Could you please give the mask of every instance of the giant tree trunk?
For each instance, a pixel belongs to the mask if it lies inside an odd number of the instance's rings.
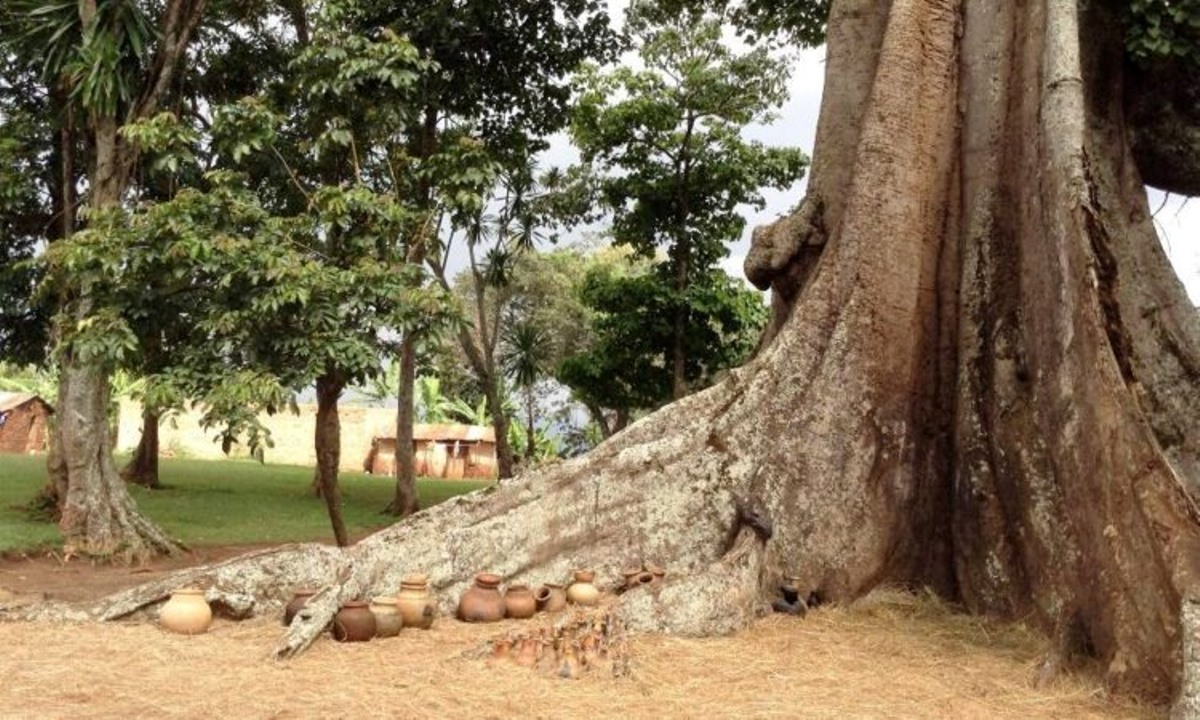
[[[384,512],[404,518],[420,510],[416,485],[415,456],[413,439],[416,371],[415,354],[415,339],[410,332],[403,340],[400,353],[400,363],[394,468],[396,481],[395,496]]]
[[[129,462],[121,471],[121,475],[126,481],[152,489],[158,489],[162,487],[159,476],[159,430],[160,416],[156,410],[144,405],[142,413],[142,430],[139,442]]]
[[[1055,0],[835,0],[830,19],[827,76],[809,194],[797,215],[758,235],[749,268],[783,299],[776,337],[753,360],[721,383],[640,420],[583,458],[556,465],[425,511],[344,551],[298,546],[192,571],[112,597],[89,610],[100,618],[121,617],[160,600],[179,582],[206,582],[212,598],[237,615],[279,606],[286,591],[277,575],[284,567],[296,584],[326,585],[278,648],[281,656],[303,650],[326,625],[340,599],[394,590],[403,573],[424,570],[448,610],[475,571],[489,569],[520,583],[562,579],[571,567],[593,566],[611,583],[624,565],[645,560],[667,565],[662,589],[623,594],[616,609],[631,628],[707,634],[734,631],[756,618],[782,575],[798,578],[802,592],[834,601],[850,600],[885,582],[931,587],[977,612],[1032,620],[1054,635],[1061,653],[1095,655],[1114,690],[1162,703],[1182,688],[1179,713],[1200,710],[1200,592],[1200,514],[1185,487],[1198,488],[1200,323],[1157,244],[1121,114],[1119,37],[1096,3]]]
[[[340,421],[338,413],[338,401],[346,383],[335,373],[326,373],[317,379],[316,390],[318,404],[315,423],[314,438],[317,467],[317,476],[320,482],[321,496],[325,501],[337,545],[342,548],[350,544],[343,517],[341,496],[338,478],[340,459]]]

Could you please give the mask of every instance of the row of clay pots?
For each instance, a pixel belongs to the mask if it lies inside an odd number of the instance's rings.
[[[568,602],[580,605],[593,605],[598,602],[601,594],[594,584],[594,572],[581,570],[574,573],[574,582],[565,590],[559,584],[546,584],[533,591],[525,584],[510,585],[506,592],[500,592],[501,576],[491,573],[479,573],[475,579],[475,584],[462,595],[458,607],[458,617],[465,622],[494,622],[505,618],[526,619],[533,617],[537,612],[556,612],[564,608]]]
[[[365,641],[377,637],[394,637],[405,627],[430,629],[436,616],[436,605],[428,590],[428,575],[409,575],[402,580],[400,592],[395,596],[381,596],[373,598],[370,603],[359,600],[346,602],[335,616],[331,629],[332,636],[339,641]],[[309,589],[297,590],[284,611],[284,624],[289,626],[296,615],[317,591]]]

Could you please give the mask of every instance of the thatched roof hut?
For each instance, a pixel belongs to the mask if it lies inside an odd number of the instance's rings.
[[[30,453],[44,451],[47,447],[49,427],[49,418],[53,411],[50,405],[37,395],[30,393],[0,392],[0,453]]]
[[[497,473],[495,433],[492,427],[455,424],[415,424],[414,429],[414,465],[417,476],[452,479],[475,478],[495,478]],[[364,471],[378,475],[392,475],[395,471],[396,437],[393,431],[375,435],[364,463]]]

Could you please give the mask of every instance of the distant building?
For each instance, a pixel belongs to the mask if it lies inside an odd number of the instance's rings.
[[[415,424],[414,429],[414,463],[416,476],[452,479],[477,478],[496,478],[497,471],[495,433],[492,427],[451,424]],[[395,432],[376,435],[372,440],[371,447],[364,462],[364,471],[377,475],[393,475],[395,471],[396,439]]]
[[[53,412],[51,406],[35,394],[0,392],[0,453],[15,453],[19,454],[41,452],[47,449],[50,416]]]

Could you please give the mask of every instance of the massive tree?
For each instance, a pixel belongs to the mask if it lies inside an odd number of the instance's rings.
[[[474,570],[488,568],[521,582],[560,577],[574,564],[596,565],[604,577],[643,557],[668,565],[668,581],[659,591],[626,593],[616,609],[631,627],[703,634],[735,630],[752,620],[782,574],[824,600],[849,600],[885,582],[928,586],[978,612],[1032,619],[1055,637],[1061,656],[1094,655],[1114,690],[1163,703],[1178,691],[1181,717],[1200,711],[1196,633],[1200,632],[1200,515],[1187,488],[1198,488],[1200,323],[1156,241],[1119,91],[1125,78],[1122,27],[1101,3],[1064,0],[834,0],[829,21],[826,82],[808,197],[795,215],[758,234],[750,267],[756,281],[772,283],[784,317],[771,344],[723,383],[664,408],[579,459],[538,471],[417,515],[347,550],[295,546],[192,571],[112,597],[90,609],[97,617],[118,617],[160,600],[180,581],[203,582],[223,608],[242,613],[277,606],[287,589],[278,577],[326,586],[283,638],[281,655],[304,649],[327,623],[340,598],[394,589],[400,575],[421,568],[449,607]]]

